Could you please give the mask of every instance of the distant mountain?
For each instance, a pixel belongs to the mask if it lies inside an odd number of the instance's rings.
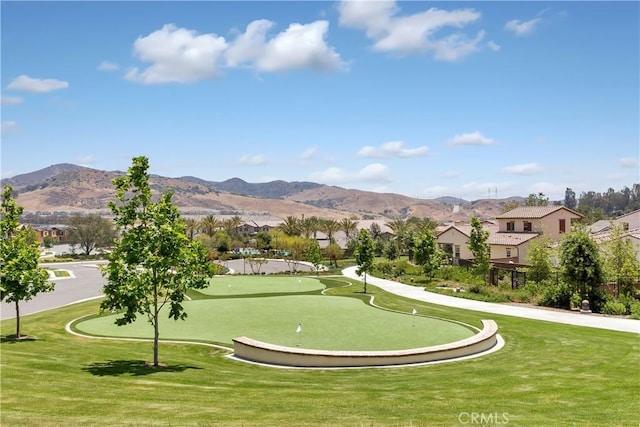
[[[298,182],[274,181],[266,183],[249,183],[239,178],[234,178],[220,182],[207,181],[197,177],[170,178],[152,175],[149,181],[154,194],[172,190],[174,202],[185,215],[202,215],[212,213],[218,215],[268,216],[280,218],[303,215],[337,219],[354,216],[364,219],[387,219],[406,218],[411,216],[428,217],[438,221],[468,221],[472,215],[485,219],[493,218],[501,212],[501,208],[506,200],[488,199],[469,202],[453,197],[447,197],[433,200],[419,199],[398,194],[369,192],[308,182]],[[109,213],[107,204],[115,198],[112,179],[125,173],[120,171],[104,171],[68,164],[59,164],[1,181],[2,185],[11,184],[17,196],[17,201],[27,212],[56,213],[73,212],[92,212]]]
[[[182,179],[197,183],[204,185],[213,190],[226,192],[241,195],[258,197],[272,199],[281,199],[309,189],[321,187],[324,185],[310,182],[289,182],[278,180],[265,183],[249,183],[239,178],[232,178],[222,182],[218,182],[206,181],[199,178],[191,177],[182,177]]]

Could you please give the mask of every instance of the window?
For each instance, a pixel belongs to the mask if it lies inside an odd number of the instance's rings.
[[[460,245],[455,245],[454,250],[455,248],[454,257],[456,258],[460,258]]]
[[[507,223],[507,231],[515,231],[515,221],[510,221],[508,222]]]
[[[506,248],[506,257],[509,258],[511,257],[511,248]]]
[[[523,229],[525,232],[529,232],[532,231],[532,223],[528,221],[524,221],[523,224]]]

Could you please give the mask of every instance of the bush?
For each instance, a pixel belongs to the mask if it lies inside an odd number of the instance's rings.
[[[627,309],[624,303],[613,300],[607,300],[604,304],[601,310],[601,314],[614,315],[623,315],[627,313]]]
[[[552,284],[545,286],[538,301],[538,305],[549,307],[564,308],[569,309],[571,304],[572,290],[566,283],[560,282],[558,285]]]
[[[640,319],[640,302],[636,301],[635,301],[631,304],[630,311],[630,318],[635,319]]]

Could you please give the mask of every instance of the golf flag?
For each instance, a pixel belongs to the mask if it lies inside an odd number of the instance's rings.
[[[298,324],[296,331],[296,333],[300,333],[302,330],[301,324]]]
[[[413,308],[412,314],[415,315],[417,314],[417,312],[415,308]]]

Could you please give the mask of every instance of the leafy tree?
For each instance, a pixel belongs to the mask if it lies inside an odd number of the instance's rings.
[[[504,203],[501,208],[501,213],[505,213],[515,209],[522,206],[518,201],[514,200],[509,200]]]
[[[256,240],[256,248],[258,249],[267,251],[271,249],[272,247],[271,243],[272,239],[272,235],[267,232],[263,231],[257,233],[255,238]]]
[[[249,256],[245,258],[245,262],[249,265],[251,270],[253,274],[260,274],[261,268],[263,265],[268,263],[268,259],[258,255],[254,255],[256,256]]]
[[[38,267],[38,242],[33,240],[30,230],[20,226],[19,218],[23,211],[22,207],[17,205],[15,200],[12,196],[12,186],[5,186],[2,193],[2,201],[0,213],[0,300],[9,303],[15,303],[16,319],[16,339],[21,338],[19,301],[27,301],[42,292],[48,292],[54,290],[54,283],[47,281],[48,273],[43,269]]]
[[[427,217],[417,217],[413,216],[408,218],[406,222],[408,227],[419,233],[424,232],[431,232],[435,231],[436,227],[438,226],[438,222]]]
[[[570,233],[566,233],[560,245],[560,263],[563,280],[571,286],[573,293],[579,293],[581,298],[588,298],[592,303],[594,302],[595,292],[599,287],[603,280],[603,270],[598,245],[589,234],[587,227],[575,226]]]
[[[78,245],[87,257],[91,252],[97,248],[101,248],[108,247],[112,245],[116,236],[115,230],[112,221],[95,214],[77,215],[72,216],[68,219],[68,223],[72,228],[69,233],[68,238],[68,242],[72,245]]]
[[[527,206],[548,206],[549,202],[549,198],[544,195],[544,193],[540,192],[538,194],[532,193],[525,199],[524,205]]]
[[[437,248],[436,240],[432,232],[428,230],[418,233],[414,246],[414,257],[415,263],[423,267],[423,271],[428,278],[432,278],[434,273],[442,266],[443,253]]]
[[[55,241],[55,239],[54,238],[50,236],[47,236],[43,238],[43,246],[48,249],[52,248]]]
[[[336,261],[344,256],[344,251],[339,245],[335,243],[331,243],[326,247],[324,251],[327,258],[333,263],[335,267],[338,267],[338,262]]]
[[[530,245],[528,252],[528,259],[530,267],[528,271],[532,281],[539,283],[548,279],[551,275],[553,268],[551,260],[552,255],[552,250],[548,239],[535,239]]]
[[[490,265],[489,261],[490,257],[490,248],[487,242],[489,236],[489,232],[483,229],[482,224],[477,217],[471,217],[471,230],[469,240],[468,247],[474,257],[474,261],[476,273],[483,276],[486,281],[486,275],[489,269]]]
[[[565,192],[564,201],[564,206],[568,208],[569,209],[575,209],[577,205],[576,196],[574,191],[570,188],[566,188]]]
[[[385,244],[384,248],[383,249],[383,253],[384,257],[388,259],[390,261],[397,259],[399,255],[399,251],[398,246],[396,241],[392,240],[388,240]]]
[[[134,322],[139,314],[145,316],[154,329],[153,365],[158,367],[159,321],[162,307],[169,306],[168,318],[184,320],[187,316],[182,304],[188,290],[206,288],[213,269],[207,258],[207,252],[199,241],[190,241],[186,235],[186,226],[171,198],[171,193],[162,194],[158,202],[153,202],[148,174],[149,162],[145,156],[134,157],[127,174],[113,180],[116,193],[116,201],[109,202],[109,206],[115,217],[114,221],[120,232],[120,237],[109,256],[109,262],[103,272],[107,282],[103,289],[105,297],[100,306],[101,311],[117,313],[115,324],[119,326]]]
[[[355,261],[358,267],[355,272],[359,275],[364,274],[364,293],[367,294],[367,274],[372,272],[374,267],[374,252],[373,243],[369,231],[365,229],[360,229],[355,250]]]
[[[613,224],[610,234],[610,240],[602,246],[602,252],[604,264],[604,269],[610,279],[616,282],[619,294],[620,293],[633,295],[639,274],[640,276],[640,262],[637,257],[637,253],[631,241],[626,236],[622,225],[618,224]]]
[[[319,269],[322,264],[323,257],[321,249],[317,241],[315,240],[310,240],[305,251],[305,255],[306,261],[310,262],[313,265],[317,276],[319,273]]]

